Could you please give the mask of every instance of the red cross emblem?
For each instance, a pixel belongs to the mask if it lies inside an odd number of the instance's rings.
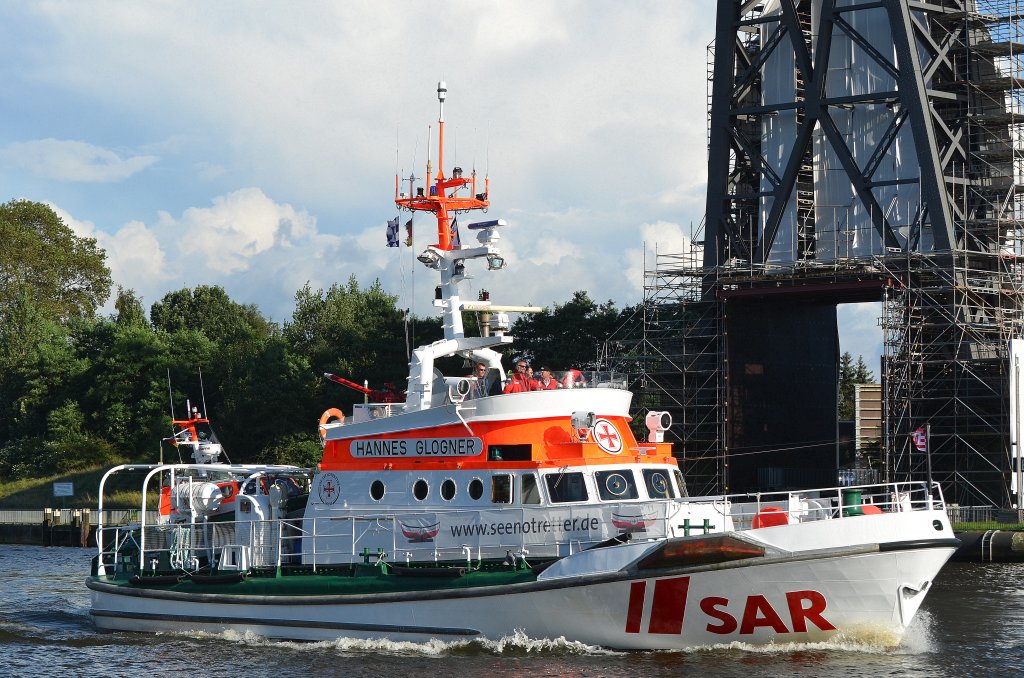
[[[617,454],[621,452],[622,448],[622,440],[615,426],[609,421],[605,419],[599,419],[595,422],[594,429],[594,435],[597,443],[602,449],[611,454]]]
[[[334,504],[338,498],[339,492],[336,483],[337,482],[334,474],[326,474],[321,481],[320,486],[319,493],[321,501],[326,504]]]

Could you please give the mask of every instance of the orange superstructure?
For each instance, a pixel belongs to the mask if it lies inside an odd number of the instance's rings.
[[[607,417],[613,429],[603,434],[621,436],[621,451],[611,454],[599,443],[598,431],[592,430],[581,436],[570,428],[565,416],[539,419],[473,423],[473,436],[468,436],[464,426],[451,425],[425,431],[405,432],[332,441],[326,444],[321,467],[325,471],[387,470],[500,469],[522,468],[551,469],[568,465],[585,466],[627,462],[658,464],[673,463],[670,443],[638,443],[629,428],[627,417]],[[424,439],[453,441],[479,439],[482,443],[478,453],[461,457],[435,456],[428,450],[417,450],[415,443]],[[381,455],[368,458],[353,455],[354,445],[377,441],[389,441],[380,445]],[[502,449],[519,448],[521,458],[496,458]],[[393,444],[408,441],[405,445]]]

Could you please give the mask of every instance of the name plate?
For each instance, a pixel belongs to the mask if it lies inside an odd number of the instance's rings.
[[[381,438],[358,440],[350,442],[350,452],[353,458],[370,458],[389,457],[412,458],[449,457],[466,457],[481,455],[484,449],[481,438],[453,437],[455,438],[417,438],[385,439]]]

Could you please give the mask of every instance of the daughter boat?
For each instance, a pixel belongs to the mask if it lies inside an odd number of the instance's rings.
[[[197,436],[198,412],[179,424],[179,449],[192,449],[192,463],[116,466],[100,482],[100,510],[109,477],[126,472],[144,473],[140,524],[99,528],[92,575],[87,579],[95,625],[102,630],[252,632],[269,637],[314,640],[350,637],[401,640],[500,638],[520,632],[534,638],[557,638],[620,649],[669,649],[718,644],[825,640],[835,635],[891,631],[894,642],[910,624],[934,578],[956,547],[939,487],[916,482],[739,497],[690,497],[664,435],[672,422],[666,412],[649,412],[646,439],[638,441],[630,427],[631,395],[614,375],[593,373],[569,383],[578,387],[491,394],[507,378],[497,349],[511,344],[506,313],[519,309],[463,300],[459,290],[471,261],[494,271],[505,266],[498,245],[501,219],[470,224],[478,242],[470,248],[453,241],[452,219],[456,213],[488,208],[488,183],[478,194],[475,175],[443,174],[444,84],[440,84],[438,172],[413,194],[394,192],[399,208],[436,214],[437,240],[418,259],[441,276],[435,303],[444,315],[444,339],[416,348],[410,360],[407,395],[355,406],[351,414],[329,409],[320,420],[324,459],[315,469],[221,463],[218,446]],[[485,366],[474,378],[443,376],[433,365],[451,355]],[[491,315],[483,337],[465,336],[462,321],[464,309]],[[146,512],[150,494],[161,497],[157,512]]]

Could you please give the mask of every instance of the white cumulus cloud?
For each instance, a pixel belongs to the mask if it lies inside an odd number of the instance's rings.
[[[24,167],[37,176],[60,181],[92,183],[104,183],[121,181],[145,169],[160,159],[154,155],[138,155],[123,157],[111,150],[80,141],[47,138],[38,140],[10,143],[0,153],[4,161]]]
[[[656,269],[658,254],[684,254],[690,252],[690,239],[679,224],[663,221],[640,225],[638,236],[642,247],[628,249],[623,253],[624,265],[627,279],[636,291],[642,291],[645,272]]]
[[[254,257],[274,247],[289,248],[302,243],[316,231],[316,219],[306,213],[298,211],[290,205],[276,204],[258,188],[247,188],[213,199],[213,207],[194,207],[187,209],[177,221],[165,213],[161,221],[161,228],[180,233],[180,249],[185,256],[197,258],[205,269],[216,275],[230,275],[247,269]]]

